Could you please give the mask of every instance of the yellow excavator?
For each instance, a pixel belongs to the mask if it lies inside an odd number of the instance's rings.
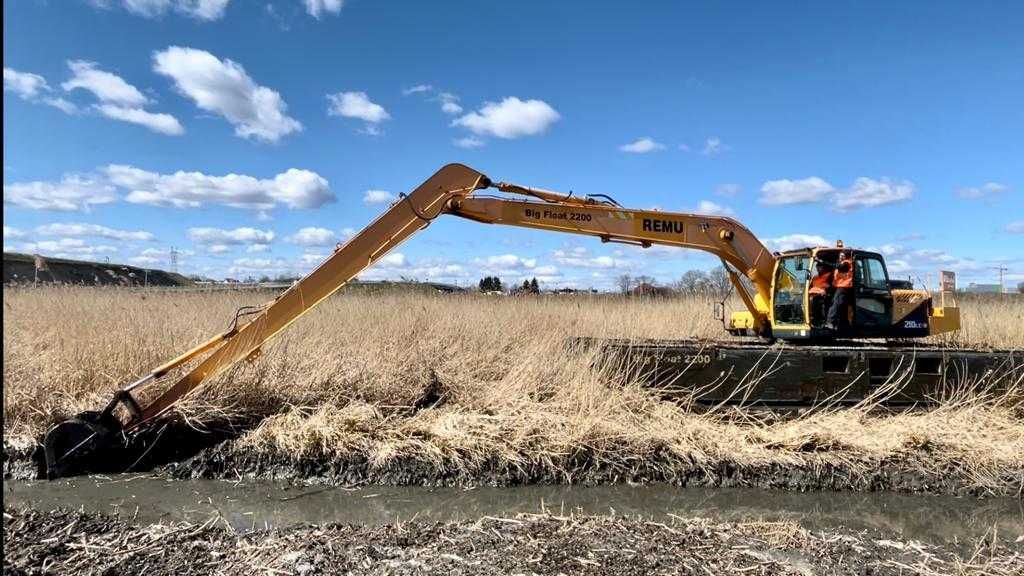
[[[626,209],[606,195],[576,196],[492,180],[480,172],[460,164],[448,164],[410,193],[402,195],[387,211],[335,251],[313,271],[265,305],[239,309],[229,329],[160,366],[117,392],[111,402],[100,412],[86,412],[52,427],[44,442],[47,477],[54,478],[88,470],[97,451],[155,420],[197,386],[239,361],[256,358],[266,342],[394,248],[444,214],[487,224],[500,224],[592,236],[600,240],[649,247],[655,244],[701,250],[719,256],[745,309],[725,318],[724,305],[715,309],[727,332],[767,340],[814,343],[833,339],[914,338],[958,330],[960,310],[952,306],[935,306],[930,291],[911,289],[907,283],[889,279],[883,256],[873,252],[836,247],[815,247],[773,254],[749,229],[730,217]],[[811,271],[820,261],[834,267],[842,252],[855,266],[852,304],[846,312],[846,322],[836,330],[823,328],[811,309],[809,291]],[[140,388],[151,385],[192,360],[198,362],[144,406],[136,397]],[[505,194],[500,196],[480,194],[489,188]]]

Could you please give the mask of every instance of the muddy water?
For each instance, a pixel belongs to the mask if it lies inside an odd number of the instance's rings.
[[[995,526],[1000,536],[1024,536],[1024,509],[1020,500],[1009,498],[976,499],[940,496],[921,496],[887,493],[800,493],[746,489],[684,489],[666,485],[574,487],[560,486],[531,486],[507,488],[477,488],[367,487],[355,489],[298,486],[271,482],[230,482],[210,480],[170,481],[156,477],[127,475],[116,477],[92,477],[58,481],[4,481],[4,505],[49,509],[60,507],[117,514],[143,523],[183,520],[202,522],[217,514],[238,531],[330,522],[370,525],[412,520],[427,521],[472,520],[486,516],[508,516],[523,512],[602,514],[614,513],[660,521],[671,519],[670,515],[706,517],[725,522],[794,520],[812,531],[839,528],[874,529],[912,539],[936,542],[952,542],[980,536]]]

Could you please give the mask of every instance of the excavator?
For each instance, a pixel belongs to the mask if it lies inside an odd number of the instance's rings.
[[[648,350],[638,343],[611,345],[620,352],[641,353],[642,363],[656,364],[651,373],[679,371],[681,366],[697,373],[730,370],[761,355],[771,341],[781,340],[795,349],[828,349],[827,353],[814,355],[815,368],[804,366],[799,359],[791,361],[796,368],[822,374],[848,375],[856,372],[857,362],[868,362],[874,376],[876,360],[871,351],[879,347],[834,346],[840,339],[854,343],[868,339],[911,339],[952,332],[961,326],[958,307],[936,305],[930,291],[911,289],[907,282],[889,279],[883,256],[875,252],[832,246],[773,253],[746,227],[730,217],[624,208],[609,196],[564,194],[490,179],[482,173],[461,164],[448,164],[397,202],[356,235],[341,245],[315,269],[265,305],[239,308],[228,329],[124,386],[101,411],[85,412],[52,427],[44,440],[46,477],[55,478],[89,471],[102,452],[159,419],[184,396],[238,361],[256,359],[265,343],[415,233],[445,214],[485,224],[500,224],[583,235],[644,248],[659,245],[702,250],[720,258],[745,309],[725,317],[723,300],[714,312],[729,334],[758,342],[752,347],[736,337],[731,343],[652,344]],[[813,317],[808,292],[810,272],[818,261],[835,264],[841,252],[852,258],[855,268],[854,296],[844,324],[836,330],[827,330]],[[831,393],[820,377],[812,394],[802,384],[787,390],[771,390],[770,381],[763,393],[795,398]],[[179,368],[184,368],[173,383],[143,402],[139,391],[164,380]],[[728,389],[728,377],[717,379],[719,389]],[[934,371],[942,367],[929,364],[923,368]],[[502,194],[483,194],[491,188]],[[883,348],[881,357],[893,359]]]

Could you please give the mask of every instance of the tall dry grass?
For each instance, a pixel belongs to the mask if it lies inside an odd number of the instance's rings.
[[[1024,425],[1019,407],[1012,398],[973,395],[949,401],[933,411],[880,414],[869,401],[853,409],[822,408],[795,420],[775,421],[730,408],[697,412],[684,403],[666,402],[640,385],[622,381],[621,372],[565,347],[567,336],[642,338],[721,337],[721,325],[711,317],[711,301],[698,298],[647,300],[587,296],[506,298],[475,295],[347,294],[331,298],[266,347],[261,358],[216,378],[188,400],[183,413],[198,421],[229,416],[262,420],[238,444],[246,448],[309,457],[342,458],[357,456],[379,466],[410,456],[444,469],[472,470],[490,461],[573,474],[572,462],[583,453],[592,465],[625,472],[650,459],[682,459],[712,468],[724,460],[752,465],[842,465],[857,472],[896,458],[937,473],[954,469],[978,487],[997,487],[1009,471],[1024,470]],[[49,424],[82,410],[102,407],[116,388],[177,353],[223,329],[238,306],[262,302],[267,295],[240,292],[176,293],[77,288],[4,291],[4,441],[9,447],[30,445]],[[965,329],[949,342],[962,347],[1024,348],[1024,300],[1016,298],[962,301]],[[1004,375],[1002,385],[1019,391],[1024,375],[1019,371]],[[438,394],[444,399],[435,406],[415,411],[408,408]]]

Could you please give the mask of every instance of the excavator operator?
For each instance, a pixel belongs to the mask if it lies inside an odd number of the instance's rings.
[[[812,279],[809,291],[810,299],[811,325],[816,326],[820,326],[825,320],[828,309],[828,299],[833,287],[833,280],[834,272],[832,267],[826,261],[818,260],[816,266],[816,276]]]
[[[833,279],[834,294],[826,322],[826,328],[833,331],[846,328],[847,318],[847,311],[852,299],[854,268],[850,253],[845,251],[840,254],[837,267],[833,273]]]

